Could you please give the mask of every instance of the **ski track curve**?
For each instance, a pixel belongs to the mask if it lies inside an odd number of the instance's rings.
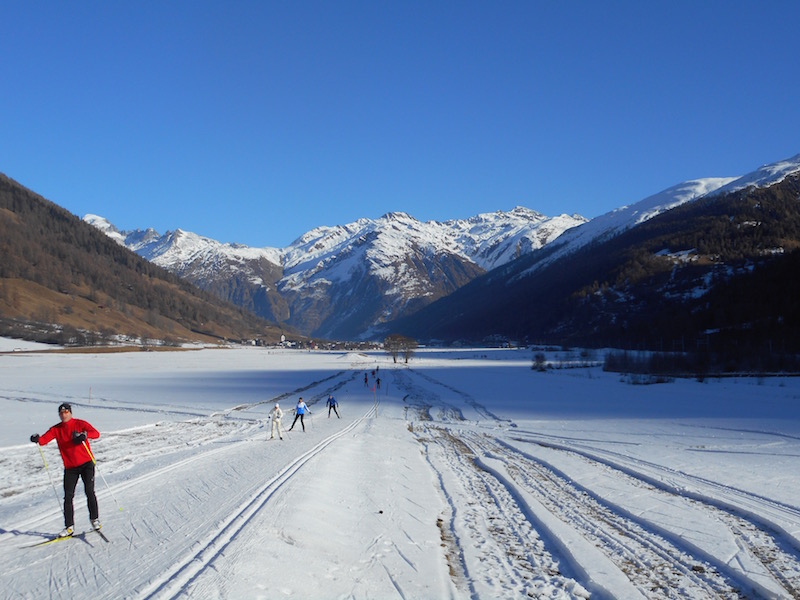
[[[581,500],[578,511],[581,516],[592,515],[591,520],[607,523],[611,531],[620,530],[627,539],[640,539],[640,545],[646,548],[660,546],[665,557],[672,559],[673,566],[691,572],[718,572],[727,580],[728,584],[715,583],[713,593],[724,591],[727,585],[745,595],[753,594],[759,597],[797,597],[798,562],[797,556],[785,552],[769,532],[761,529],[740,517],[726,513],[696,500],[681,498],[691,505],[725,524],[737,538],[736,543],[743,555],[735,561],[744,563],[738,568],[673,532],[662,524],[638,516],[618,505],[604,500],[601,496],[569,479],[567,475],[543,461],[528,456],[496,442],[478,438],[476,443],[483,444],[482,452],[489,455],[497,453],[516,482],[522,481],[527,487],[532,482],[545,484]],[[567,517],[574,525],[577,517],[568,510]],[[772,585],[766,574],[772,575],[781,586]],[[759,560],[757,565],[751,564],[760,556],[769,556],[770,560]],[[640,557],[645,555],[641,549],[632,553]],[[673,558],[685,556],[680,563]],[[630,478],[636,486],[641,483]]]
[[[646,486],[654,493],[675,496],[720,520],[734,536],[746,563],[738,564],[739,556],[730,563],[682,538],[670,530],[603,499],[601,495],[581,485],[545,461],[522,452],[499,436],[457,427],[461,412],[451,399],[443,403],[439,397],[406,377],[403,383],[409,405],[420,413],[416,433],[424,445],[436,444],[447,460],[431,461],[442,483],[456,481],[478,497],[509,508],[497,486],[503,487],[534,527],[547,527],[537,519],[535,506],[542,506],[600,549],[645,597],[670,598],[800,598],[800,554],[795,536],[783,527],[781,515],[796,523],[798,512],[796,508],[711,481],[587,445],[576,448],[546,440],[546,435],[533,434],[512,439],[577,454],[597,469],[608,469],[631,485]],[[471,533],[451,519],[450,529],[463,557],[475,529]],[[506,539],[529,539],[532,545],[557,538],[557,533],[544,531],[538,537],[534,532],[506,534]],[[557,542],[548,546],[549,563],[570,562]],[[581,583],[601,593],[615,594],[585,576]],[[527,557],[529,573],[541,572],[543,562]],[[696,492],[685,484],[692,481],[718,493]],[[468,404],[472,402],[468,394],[441,383]],[[580,579],[581,564],[572,564],[571,575]],[[436,404],[445,405],[439,414],[447,419],[435,422]],[[482,483],[475,485],[475,471],[483,471]],[[432,376],[416,374],[429,383],[439,383]]]
[[[712,514],[733,533],[742,552],[749,554],[780,584],[786,597],[800,598],[800,542],[787,528],[786,523],[800,523],[800,511],[795,507],[713,481],[688,474],[614,452],[597,449],[590,451],[583,449],[579,450],[538,440],[536,443],[563,453],[573,454],[590,463],[595,463],[595,468],[608,470],[616,477],[626,480],[634,485],[648,487],[656,494],[662,494],[680,499]],[[558,471],[556,467],[542,461],[552,469]]]
[[[656,487],[688,497],[694,497],[703,502],[740,513],[766,527],[784,534],[791,545],[800,550],[800,540],[781,524],[786,521],[800,522],[800,508],[782,502],[699,476],[686,473],[621,453],[580,443],[569,445],[548,439],[549,436],[527,432],[518,432],[529,435],[531,439],[519,437],[519,441],[530,441],[534,439],[535,443],[563,451],[578,454],[586,458],[642,480]]]

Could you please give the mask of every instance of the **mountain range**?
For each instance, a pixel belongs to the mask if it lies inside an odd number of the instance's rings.
[[[743,365],[743,357],[780,367],[780,357],[800,351],[800,251],[800,154],[791,159],[764,166],[745,176],[731,179],[707,179],[684,183],[630,206],[623,207],[565,232],[551,244],[479,277],[412,316],[393,323],[392,330],[429,340],[485,340],[499,336],[520,341],[672,351],[701,351],[714,354],[717,364]]]
[[[630,254],[638,252],[639,268],[654,276],[670,270],[672,286],[689,286],[678,304],[704,296],[723,276],[751,270],[760,260],[744,266],[723,252],[701,257],[695,247],[632,248],[659,223],[669,222],[674,234],[694,229],[697,223],[696,211],[714,200],[723,203],[722,211],[731,221],[739,218],[723,204],[755,190],[770,190],[800,172],[800,156],[761,167],[741,177],[695,179],[681,183],[656,194],[589,220],[577,215],[546,216],[524,207],[478,215],[467,220],[421,222],[404,213],[390,213],[378,219],[361,219],[345,225],[317,227],[284,248],[254,248],[222,242],[181,230],[160,234],[151,229],[122,232],[100,216],[87,215],[84,219],[139,255],[218,296],[273,321],[312,336],[334,339],[379,339],[396,330],[423,340],[549,339],[568,339],[599,343],[627,330],[634,314],[617,314],[608,307],[641,304],[636,286],[617,280],[632,269]],[[775,249],[753,249],[776,256],[792,246],[776,242]],[[649,290],[648,294],[674,298],[666,285]],[[681,279],[702,270],[691,285]],[[758,227],[762,233],[769,227],[762,218]],[[682,214],[679,223],[666,215]],[[644,321],[653,317],[642,307]],[[637,285],[649,278],[639,275]]]
[[[405,335],[424,343],[540,343],[637,349],[707,350],[722,369],[749,361],[751,367],[782,369],[791,360],[800,368],[800,212],[800,156],[761,167],[742,177],[692,180],[590,220],[575,215],[550,218],[525,208],[479,215],[468,220],[422,223],[402,212],[343,225],[313,229],[286,248],[253,248],[224,244],[181,230],[161,235],[151,230],[120,232],[99,217],[87,217],[93,226],[6,177],[0,178],[0,334],[68,343],[105,343],[113,339],[192,341],[235,339],[279,340],[284,334],[303,340],[301,329],[317,338],[380,340],[391,334]],[[267,319],[259,319],[251,308],[258,306]]]
[[[292,327],[308,335],[332,339],[366,339],[375,326],[415,312],[430,303],[449,294],[481,274],[551,243],[568,229],[586,222],[583,217],[563,215],[551,218],[519,206],[511,211],[482,214],[465,220],[421,222],[402,212],[390,213],[376,219],[360,219],[347,225],[318,227],[301,236],[286,248],[256,248],[224,243],[179,229],[162,235],[151,229],[121,232],[101,216],[87,215],[83,219],[137,254],[212,293],[268,319]]]

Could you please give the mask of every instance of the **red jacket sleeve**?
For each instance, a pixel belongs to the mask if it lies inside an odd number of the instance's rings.
[[[66,422],[58,423],[52,427],[39,438],[39,445],[45,445],[55,438],[66,469],[80,466],[92,460],[91,450],[87,440],[85,448],[81,442],[76,444],[72,437],[74,432],[86,432],[87,438],[92,439],[98,439],[101,435],[89,422],[73,418]]]

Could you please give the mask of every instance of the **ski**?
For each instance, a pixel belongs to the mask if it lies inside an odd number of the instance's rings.
[[[100,529],[94,529],[90,531],[92,531],[96,532],[105,542],[109,543],[110,541],[106,536]]]
[[[71,539],[74,537],[74,533],[73,535],[50,538],[44,540],[30,545],[22,546],[25,548],[31,548],[43,546],[63,541]]]
[[[31,548],[43,546],[75,538],[83,538],[92,533],[97,533],[105,542],[109,543],[110,541],[105,534],[99,530],[91,529],[86,531],[77,533],[67,536],[49,538],[23,547],[26,548]]]

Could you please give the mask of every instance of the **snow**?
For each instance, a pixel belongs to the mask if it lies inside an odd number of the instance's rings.
[[[248,262],[265,261],[283,269],[283,278],[277,283],[280,290],[295,290],[349,280],[360,270],[352,267],[366,263],[371,271],[394,285],[397,294],[406,289],[418,290],[428,285],[427,281],[409,281],[402,271],[392,267],[418,251],[434,254],[445,252],[457,255],[487,270],[510,261],[521,253],[545,246],[566,230],[587,221],[583,217],[563,215],[550,218],[523,207],[516,207],[512,211],[481,214],[466,220],[421,222],[402,212],[389,213],[375,220],[363,218],[341,226],[320,226],[304,234],[286,248],[251,248],[237,244],[224,244],[206,237],[179,229],[160,235],[152,229],[121,232],[103,217],[87,214],[84,220],[143,257],[179,275],[193,274],[194,278],[208,277],[215,273],[248,270]]]
[[[738,178],[724,186],[714,191],[712,195],[722,195],[735,192],[750,187],[767,187],[778,183],[790,175],[800,171],[800,154],[790,158],[765,165],[755,171]]]
[[[543,267],[592,243],[602,242],[612,238],[662,213],[686,203],[695,201],[737,181],[737,178],[707,178],[685,181],[630,205],[626,205],[599,216],[585,223],[567,230],[555,240],[556,249],[543,260],[536,263],[521,275],[525,276]]]
[[[569,351],[543,351],[552,368],[543,373],[531,369],[533,353],[526,349],[418,350],[407,366],[381,353],[312,352],[248,347],[161,352],[70,354],[0,339],[0,402],[7,425],[0,432],[0,598],[44,598],[793,598],[800,593],[800,380],[793,378],[731,378],[636,386]],[[102,434],[92,445],[98,464],[97,488],[106,542],[94,533],[48,546],[29,547],[63,527],[59,497],[62,468],[54,443],[39,450],[27,438],[55,423],[59,402],[71,401],[75,416],[90,421]],[[292,425],[292,407],[301,395],[313,411],[303,433],[299,423],[280,440],[269,440],[267,413],[277,400],[285,411],[283,427]],[[76,529],[89,529],[81,484],[75,496]],[[324,405],[331,392],[340,402],[341,419],[328,418]],[[383,385],[377,390],[371,371],[376,368]]]

